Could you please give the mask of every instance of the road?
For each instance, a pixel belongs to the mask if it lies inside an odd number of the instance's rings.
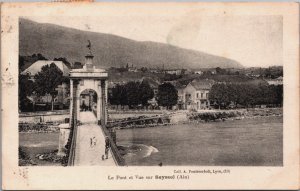
[[[105,155],[105,137],[101,129],[97,124],[96,118],[92,112],[87,111],[83,112],[80,112],[80,120],[82,125],[78,126],[77,133],[75,153],[75,157],[74,166],[89,166],[93,165],[106,166],[117,166],[112,156],[111,152],[109,152],[109,158],[102,160],[102,155]]]

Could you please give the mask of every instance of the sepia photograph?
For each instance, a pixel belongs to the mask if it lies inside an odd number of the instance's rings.
[[[215,16],[201,17],[200,21],[181,21],[174,15],[167,18],[159,19],[152,17],[142,23],[118,17],[114,22],[106,22],[107,18],[71,17],[54,18],[50,17],[28,17],[19,19],[19,165],[61,165],[65,166],[90,165],[163,166],[167,165],[226,166],[283,166],[283,91],[282,36],[283,24],[281,16]],[[163,24],[169,25],[162,30],[158,26]],[[128,29],[135,32],[127,33]],[[122,31],[115,29],[122,27]]]
[[[299,188],[299,18],[299,5],[295,3],[170,3],[157,2],[153,3],[114,3],[110,2],[94,3],[83,2],[71,3],[58,2],[54,3],[5,3],[1,5],[1,105],[3,190],[65,190],[158,189],[294,189]]]

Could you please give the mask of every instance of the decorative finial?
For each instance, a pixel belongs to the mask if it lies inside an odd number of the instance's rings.
[[[87,49],[88,47],[90,54],[91,52],[91,45],[92,47],[91,42],[89,39],[88,42]]]

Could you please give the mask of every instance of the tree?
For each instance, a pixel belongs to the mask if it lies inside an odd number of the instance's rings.
[[[33,60],[34,59],[36,60],[34,61],[41,60],[48,60],[48,59],[44,57],[41,53],[37,53],[39,54],[34,54],[31,56]]]
[[[139,90],[139,82],[138,82],[130,81],[132,82],[128,82],[125,86],[125,89],[127,93],[127,102],[129,107],[132,108],[140,104],[139,95],[140,95]]]
[[[33,108],[29,108],[33,105],[30,105],[29,100],[26,98],[31,95],[33,95],[32,94],[34,90],[34,84],[32,80],[30,80],[30,76],[28,75],[19,75],[19,109],[22,111],[29,111]]]
[[[41,69],[41,71],[36,74],[35,77],[36,91],[39,96],[43,96],[47,94],[50,94],[51,96],[51,110],[55,109],[54,108],[54,98],[57,94],[57,93],[56,89],[58,85],[63,84],[61,83],[67,81],[65,77],[64,78],[63,73],[53,62],[52,64],[43,66]]]
[[[125,89],[124,85],[121,85],[117,84],[114,88],[113,86],[111,93],[110,93],[108,98],[110,103],[110,104],[115,105],[120,105],[122,106],[127,105],[127,93]]]
[[[159,85],[158,89],[157,98],[158,105],[164,106],[168,108],[169,108],[177,104],[178,96],[176,88],[171,84],[169,83],[164,83],[160,85]]]
[[[283,85],[279,85],[275,87],[277,88],[275,89],[276,93],[276,104],[280,105],[281,107],[283,103]]]
[[[143,73],[147,72],[148,71],[147,67],[142,67],[141,70]]]
[[[154,97],[154,92],[152,88],[150,86],[148,82],[143,80],[140,84],[139,87],[139,96],[138,98],[140,103],[144,106],[148,106],[148,101]]]
[[[219,67],[216,68],[216,73],[222,75],[220,74],[225,74],[226,72],[226,70]]]
[[[223,84],[214,84],[211,89],[209,96],[210,100],[216,102],[220,109],[221,106],[226,107],[230,102],[230,97],[228,89],[229,91],[229,89],[227,85],[222,83]]]
[[[252,107],[256,105],[270,104],[274,105],[281,105],[282,101],[283,93],[282,86],[278,86],[261,84],[250,84],[245,83],[241,84],[214,84],[210,92],[210,100],[217,102],[218,105],[226,108],[230,103],[238,104],[242,105],[246,107]]]

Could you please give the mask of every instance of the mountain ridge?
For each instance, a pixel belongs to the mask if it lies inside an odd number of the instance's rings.
[[[24,18],[20,18],[19,23],[19,54],[25,56],[40,53],[49,59],[61,57],[66,57],[68,61],[73,62],[77,61],[84,63],[84,57],[87,52],[87,40],[92,41],[92,51],[95,57],[94,62],[97,67],[107,68],[110,67],[121,67],[127,64],[139,67],[158,68],[163,66],[170,69],[179,68],[195,69],[220,67],[223,68],[239,68],[243,67],[240,63],[234,60],[194,50],[181,48],[173,45],[158,42],[148,41],[137,41],[112,34],[99,33],[81,30],[47,23],[38,23]]]

